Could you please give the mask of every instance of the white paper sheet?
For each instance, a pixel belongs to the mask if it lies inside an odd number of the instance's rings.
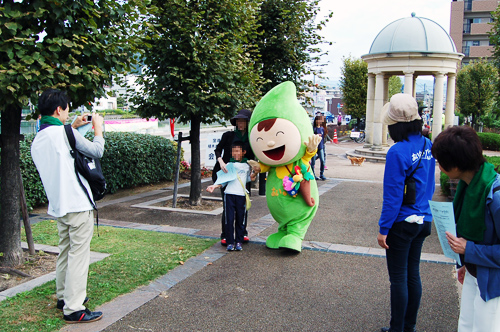
[[[458,262],[460,261],[459,255],[452,250],[447,241],[445,232],[447,231],[456,236],[456,226],[454,217],[453,202],[441,202],[429,201],[431,212],[433,216],[434,224],[438,234],[439,239],[444,255],[449,258],[453,259]]]

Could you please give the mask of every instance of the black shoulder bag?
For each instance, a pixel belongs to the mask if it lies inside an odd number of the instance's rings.
[[[405,178],[404,192],[402,205],[412,205],[416,203],[416,184],[415,180],[413,176],[419,167],[422,158],[425,152],[426,141],[424,137],[424,146],[416,168],[412,171],[410,175]]]
[[[74,158],[75,172],[80,185],[85,192],[94,209],[98,210],[94,202],[103,198],[106,190],[106,182],[104,177],[102,171],[99,159],[88,157],[78,151],[75,146],[75,139],[74,134],[70,125],[64,125],[65,129],[71,149],[70,150],[70,155]],[[94,201],[92,201],[86,188],[83,184],[78,174],[81,174],[89,183]]]

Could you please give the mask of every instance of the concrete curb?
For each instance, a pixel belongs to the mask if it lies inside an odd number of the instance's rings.
[[[161,294],[177,284],[225,255],[226,251],[218,243],[199,255],[191,258],[181,265],[155,280],[148,285],[141,287],[130,293],[122,295],[103,305],[95,309],[104,312],[103,318],[100,320],[91,324],[83,324],[67,325],[60,331],[70,331],[74,332],[79,331],[85,332],[94,331],[100,331],[111,325],[128,314]]]
[[[8,289],[0,293],[0,302],[16,295],[19,293],[32,290],[34,288],[42,285],[56,278],[56,272],[54,271],[50,273],[31,280],[14,287]],[[37,244],[35,244],[35,251],[40,251],[41,250],[45,252],[57,255],[59,254],[59,248],[52,246]],[[91,251],[90,256],[90,264],[101,260],[111,255],[110,254],[95,252]],[[21,243],[23,249],[27,249],[29,247],[25,241]]]

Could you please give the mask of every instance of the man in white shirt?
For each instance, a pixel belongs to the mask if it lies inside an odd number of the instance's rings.
[[[42,116],[40,129],[33,142],[31,149],[32,158],[40,175],[49,202],[48,213],[57,218],[60,253],[58,257],[56,269],[56,283],[57,307],[63,310],[64,320],[68,323],[84,323],[96,321],[102,318],[102,312],[92,312],[83,305],[89,300],[86,296],[87,281],[90,256],[90,243],[93,234],[94,218],[94,213],[92,204],[78,181],[74,166],[74,160],[70,153],[70,146],[64,129],[64,125],[68,119],[69,109],[69,99],[65,92],[53,89],[47,89],[39,98],[38,109]],[[102,134],[103,118],[97,114],[93,114],[92,121],[95,136],[93,142],[86,139],[75,129],[88,123],[87,118],[89,114],[79,115],[72,125],[72,129],[75,137],[75,146],[78,151],[92,158],[101,158],[104,151],[104,139]],[[79,175],[90,197],[92,193],[86,179]]]

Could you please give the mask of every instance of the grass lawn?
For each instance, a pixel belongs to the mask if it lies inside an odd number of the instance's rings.
[[[112,254],[103,260],[90,265],[87,292],[87,296],[91,299],[87,306],[92,311],[98,306],[113,299],[122,294],[128,293],[140,286],[148,283],[166,273],[188,259],[199,254],[214,244],[218,240],[196,238],[183,235],[100,226],[98,238],[96,230],[90,246],[92,251]],[[30,291],[19,294],[0,303],[0,331],[56,331],[66,324],[62,318],[62,312],[56,309],[55,281],[51,281]],[[35,243],[57,246],[58,240],[56,221],[45,221],[32,226],[33,235]]]
[[[500,157],[496,156],[485,156],[488,162],[492,164],[496,167],[500,165]]]

